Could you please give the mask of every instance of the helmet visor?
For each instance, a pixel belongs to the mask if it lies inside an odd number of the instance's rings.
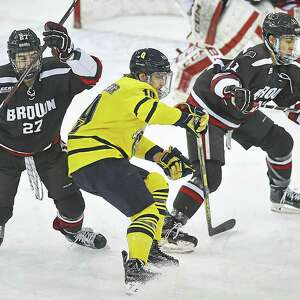
[[[15,58],[12,60],[13,66],[16,71],[19,75],[23,74],[25,70],[26,70],[36,57],[38,55],[38,51],[34,50],[33,51],[29,51],[19,52],[15,54]],[[27,76],[26,79],[32,78],[33,77],[39,72],[41,65],[41,61],[39,58],[33,66],[32,66],[31,70]]]
[[[150,80],[150,84],[158,91],[158,95],[160,99],[164,98],[165,97],[170,93],[172,80],[173,74],[172,72],[155,72],[151,74]]]
[[[300,57],[300,37],[295,35],[282,35],[278,40],[277,49],[279,56],[284,62],[288,63],[297,59]]]

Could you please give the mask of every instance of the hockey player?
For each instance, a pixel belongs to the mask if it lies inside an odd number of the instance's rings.
[[[38,54],[41,47],[39,37],[30,29],[16,30],[11,33],[8,42],[8,54],[10,62],[0,67],[0,101],[1,105],[0,116],[0,245],[3,241],[5,225],[13,214],[14,201],[22,171],[26,169],[37,198],[41,199],[43,190],[41,186],[41,180],[48,191],[48,196],[52,198],[57,209],[58,214],[53,223],[53,228],[59,231],[70,241],[91,248],[103,248],[106,243],[105,237],[87,228],[82,228],[85,203],[80,191],[68,176],[66,151],[60,137],[60,131],[64,115],[73,97],[84,90],[89,89],[95,85],[101,76],[102,66],[98,58],[89,55],[79,48],[75,49],[66,29],[57,23],[47,22],[45,25],[44,40],[47,46],[55,50],[58,57],[45,58],[39,57],[32,69],[9,102],[3,106],[3,101],[23,73]]]
[[[223,57],[231,59],[244,49],[262,42],[262,30],[261,25],[266,15],[274,11],[274,9],[287,11],[289,15],[292,15],[299,20],[299,13],[300,5],[299,1],[291,0],[270,1],[266,0],[262,1],[226,0],[213,0],[209,1],[201,0],[195,0],[193,6],[191,15],[189,18],[191,26],[191,33],[187,36],[188,47],[178,55],[174,66],[175,74],[174,87],[175,99],[186,100],[196,78],[209,66],[214,63],[214,60]]]
[[[300,75],[299,63],[295,61],[299,56],[299,48],[300,28],[296,19],[284,13],[270,13],[265,19],[263,25],[263,34],[264,42],[242,52],[225,67],[223,71],[215,74],[213,68],[208,69],[197,78],[187,102],[191,106],[204,108],[210,115],[209,127],[202,141],[207,145],[205,155],[209,189],[211,193],[217,190],[222,181],[222,167],[225,163],[224,154],[224,136],[228,131],[233,131],[232,137],[247,150],[252,146],[261,148],[266,154],[267,171],[270,187],[271,210],[278,212],[300,212],[300,195],[289,188],[292,166],[292,156],[293,140],[290,134],[257,109],[257,102],[265,103],[272,100],[280,106],[288,107],[295,105],[297,109],[300,105],[296,102],[300,97],[300,90],[298,86]],[[197,171],[189,181],[181,187],[173,204],[174,208],[164,227],[164,231],[176,229],[186,223],[195,213],[203,202],[203,188],[198,166],[199,162],[196,139],[188,134],[189,158]],[[288,117],[294,122],[299,123],[299,114],[289,113]]]
[[[158,274],[148,270],[143,266],[148,262],[155,264],[178,264],[178,260],[161,252],[158,243],[161,237],[161,231],[166,210],[166,201],[168,194],[168,183],[159,173],[151,172],[130,164],[129,160],[133,156],[149,160],[157,163],[171,179],[177,179],[191,173],[192,169],[189,161],[175,148],[164,150],[145,137],[143,133],[146,126],[150,124],[172,125],[184,127],[193,134],[198,134],[205,129],[208,121],[208,115],[198,110],[188,113],[183,113],[178,109],[166,105],[158,101],[169,93],[172,75],[168,59],[160,51],[150,48],[136,50],[133,55],[130,62],[130,74],[124,76],[104,90],[84,112],[70,133],[68,139],[68,153],[69,171],[78,186],[88,192],[102,197],[132,220],[127,230],[129,257],[126,251],[122,251],[125,271],[125,282],[129,291],[136,291],[139,285],[154,277]]]

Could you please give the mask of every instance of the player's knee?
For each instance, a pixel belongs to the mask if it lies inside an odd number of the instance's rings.
[[[131,221],[133,221],[140,220],[144,218],[144,216],[150,216],[148,217],[152,220],[151,223],[156,224],[157,224],[158,220],[159,220],[160,216],[159,212],[155,204],[156,203],[153,203],[139,212],[130,217]]]
[[[207,177],[208,181],[208,185],[210,193],[211,193],[217,190],[221,183],[222,179],[222,172],[221,163],[215,160],[208,160],[210,161],[206,161]]]
[[[150,192],[151,193],[158,190],[169,190],[169,186],[167,180],[160,174],[156,172],[150,172],[144,181],[147,188]]]
[[[56,206],[60,214],[61,214],[66,217],[71,219],[75,218],[75,219],[82,215],[84,211],[85,207],[85,203],[81,193],[80,191],[77,191],[63,198],[57,199],[55,201]]]
[[[12,217],[13,213],[13,207],[0,207],[0,226],[6,224],[8,220]]]
[[[208,185],[210,193],[211,193],[217,190],[221,183],[222,179],[222,173],[221,164],[219,161],[213,160],[208,160],[210,161],[206,161],[206,169]],[[202,181],[199,175],[194,175],[191,180],[195,185],[201,188],[202,188]]]
[[[280,157],[288,155],[292,151],[294,143],[292,136],[283,128],[277,125],[274,125],[273,127],[265,138],[263,144],[262,149],[266,151],[270,157],[277,158],[275,157]]]

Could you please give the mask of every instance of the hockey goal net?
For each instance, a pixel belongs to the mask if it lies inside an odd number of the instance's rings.
[[[180,14],[178,8],[176,4],[176,0],[79,0],[75,7],[74,14],[74,28],[81,28],[81,26],[87,22],[97,21],[117,17],[123,16],[140,15],[176,15]]]

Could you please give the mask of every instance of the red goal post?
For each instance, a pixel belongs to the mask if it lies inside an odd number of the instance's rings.
[[[91,22],[94,20],[100,21],[98,20],[109,19],[115,17],[134,15],[181,15],[175,0],[78,0],[74,10],[74,28],[81,28],[87,22]]]
[[[74,28],[81,28],[81,6],[80,2],[82,1],[78,0],[76,6],[75,4],[74,13]]]

